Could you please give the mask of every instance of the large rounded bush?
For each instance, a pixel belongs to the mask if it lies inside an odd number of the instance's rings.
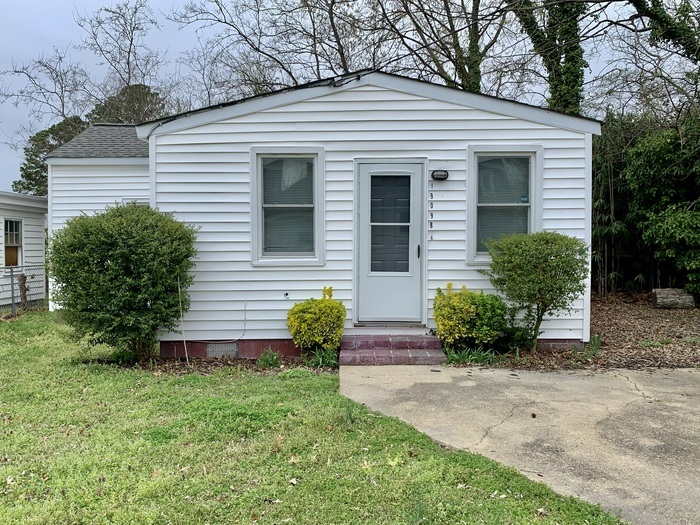
[[[559,315],[572,309],[573,302],[584,294],[589,273],[589,249],[583,241],[557,232],[541,231],[533,234],[512,234],[487,242],[492,261],[489,269],[481,272],[488,276],[493,287],[504,295],[508,301],[518,309],[525,311],[524,320],[530,332],[531,347],[535,349],[542,322],[546,315]]]
[[[196,229],[178,222],[171,216],[150,208],[132,203],[108,208],[103,212],[92,216],[82,215],[69,220],[64,228],[55,233],[50,242],[47,261],[52,282],[52,300],[61,310],[66,321],[79,336],[88,336],[92,343],[104,343],[117,349],[130,351],[138,358],[151,358],[156,350],[159,330],[176,330],[181,313],[189,309],[189,297],[186,291],[193,279],[188,271],[194,266]]]

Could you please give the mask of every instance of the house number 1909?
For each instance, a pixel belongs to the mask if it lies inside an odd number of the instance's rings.
[[[433,201],[434,197],[434,191],[429,191],[429,210],[428,214],[429,222],[428,222],[430,231],[434,228],[434,222],[433,224],[434,215],[433,211],[434,205]],[[434,188],[433,183],[434,182],[430,182],[430,190]],[[429,237],[432,241],[432,232]]]

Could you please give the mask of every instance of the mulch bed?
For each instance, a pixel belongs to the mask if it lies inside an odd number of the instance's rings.
[[[583,350],[555,351],[541,351],[536,354],[523,353],[520,357],[510,356],[498,366],[517,369],[546,371],[580,369],[610,369],[687,368],[700,366],[700,309],[684,310],[669,310],[653,308],[650,294],[617,294],[604,299],[593,299],[591,307],[591,335],[600,334],[600,344],[596,352],[592,343]],[[224,370],[231,374],[238,370],[244,370],[262,375],[278,373],[282,370],[304,366],[302,358],[282,357],[283,367],[271,370],[258,370],[255,360],[243,359],[190,359],[189,363],[176,360],[160,360],[151,366],[155,374],[185,374],[194,371],[201,374],[208,375]]]
[[[620,368],[631,369],[654,368],[687,368],[700,366],[700,309],[684,310],[655,309],[652,305],[651,294],[617,294],[604,299],[593,299],[591,307],[591,335],[600,334],[601,342],[598,351],[594,353],[592,343],[585,350],[571,351],[539,352],[535,355],[521,355],[521,359],[509,358],[503,366],[530,370],[592,369]]]

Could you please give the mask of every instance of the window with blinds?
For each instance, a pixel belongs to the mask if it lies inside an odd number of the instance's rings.
[[[478,155],[476,165],[477,188],[476,249],[477,254],[488,253],[486,242],[491,239],[497,239],[506,234],[517,233],[526,233],[530,231],[531,183],[531,156]]]
[[[262,194],[262,256],[313,256],[315,252],[314,227],[314,175],[315,157],[301,156],[286,157],[266,156],[261,158]]]

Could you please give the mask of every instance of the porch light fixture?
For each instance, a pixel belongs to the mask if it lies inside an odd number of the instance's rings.
[[[445,180],[449,177],[449,172],[446,170],[433,170],[431,173],[431,178],[434,180]]]

